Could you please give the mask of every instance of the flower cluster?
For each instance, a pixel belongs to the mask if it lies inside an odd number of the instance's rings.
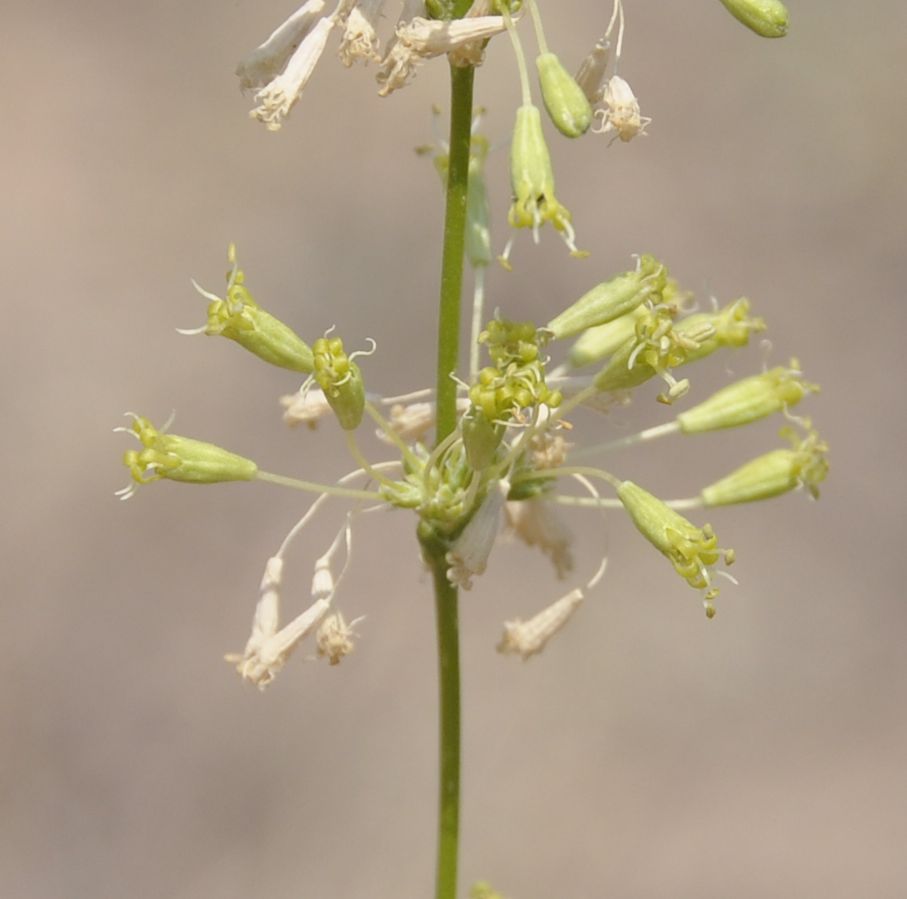
[[[127,431],[140,442],[123,457],[133,481],[122,496],[158,479],[195,484],[258,480],[305,491],[317,496],[266,563],[250,635],[243,652],[226,656],[243,678],[263,688],[272,681],[295,648],[311,635],[317,655],[335,666],[353,650],[356,624],[334,608],[337,591],[349,565],[356,517],[380,510],[406,510],[416,515],[422,548],[440,580],[469,591],[486,570],[498,541],[515,537],[548,556],[557,579],[575,582],[531,618],[506,621],[498,650],[528,660],[574,617],[606,571],[604,555],[580,577],[559,508],[618,509],[703,602],[708,618],[714,617],[723,568],[734,562],[734,550],[722,547],[712,525],[687,519],[698,510],[765,499],[803,488],[814,499],[828,471],[827,448],[810,421],[792,411],[818,387],[804,379],[798,360],[740,379],[637,434],[583,447],[577,440],[583,416],[644,394],[647,381],[658,379],[666,385],[654,398],[673,409],[695,392],[689,372],[696,363],[746,346],[768,327],[746,298],[702,305],[672,277],[663,261],[644,253],[618,274],[599,273],[599,281],[540,325],[503,315],[484,318],[485,272],[492,259],[484,167],[490,141],[473,131],[466,197],[466,255],[475,275],[469,368],[447,372],[457,385],[456,423],[432,443],[438,397],[430,387],[401,396],[384,396],[371,388],[367,367],[354,361],[375,351],[347,353],[341,336],[329,332],[309,342],[253,299],[231,244],[224,297],[195,286],[209,302],[207,324],[181,333],[226,337],[265,363],[306,376],[301,388],[281,399],[288,426],[334,420],[345,438],[354,467],[328,486],[264,471],[254,461],[209,443],[170,434],[136,415]],[[382,94],[401,87],[424,60],[446,54],[454,66],[478,66],[490,38],[506,30],[515,53],[522,94],[510,149],[512,203],[508,224],[537,233],[548,222],[578,256],[571,216],[555,195],[553,166],[539,106],[535,105],[518,25],[531,20],[538,47],[536,66],[543,107],[557,133],[574,140],[591,131],[609,132],[624,142],[645,131],[646,120],[626,80],[617,74],[625,32],[623,4],[616,0],[608,26],[573,77],[546,42],[537,0],[476,0],[465,18],[450,18],[448,0],[405,0],[389,41],[377,37],[385,0],[342,0],[328,13],[324,0],[309,0],[238,67],[241,85],[257,91],[254,116],[276,131],[296,101],[334,29],[340,32],[341,61],[376,61]],[[685,498],[666,500],[608,468],[588,464],[588,459],[663,438],[695,442],[711,431],[741,428],[776,414],[787,419],[780,431],[788,446],[767,451]],[[342,526],[314,563],[308,605],[282,626],[280,611],[284,564],[288,549],[330,498],[351,504]],[[776,36],[786,28],[786,10],[773,0],[721,0],[736,16],[757,33]],[[449,178],[448,146],[431,149],[442,182]],[[371,426],[377,428],[376,458],[362,442]],[[509,266],[510,243],[501,258]]]

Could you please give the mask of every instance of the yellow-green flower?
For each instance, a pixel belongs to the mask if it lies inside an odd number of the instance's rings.
[[[754,459],[702,490],[701,497],[706,506],[713,506],[749,502],[774,497],[801,487],[805,488],[815,500],[819,496],[819,485],[827,475],[829,466],[824,454],[828,451],[828,445],[813,430],[803,439],[793,428],[785,427],[780,434],[790,440],[792,448],[775,450]]]
[[[131,428],[117,429],[134,434],[142,445],[143,449],[126,451],[122,460],[129,469],[136,484],[146,484],[162,478],[186,483],[205,484],[254,479],[258,470],[257,465],[251,460],[209,443],[159,431],[146,417],[134,416]],[[131,484],[118,493],[125,500],[135,492],[135,485]]]
[[[808,393],[818,391],[818,386],[804,381],[796,359],[792,359],[788,367],[777,367],[764,373],[746,378],[722,388],[703,402],[676,417],[683,433],[694,433],[735,427],[747,424],[796,405]]]
[[[314,376],[344,430],[355,430],[362,420],[365,403],[365,390],[361,372],[357,364],[346,354],[341,338],[321,338],[313,345],[314,357]]]
[[[639,257],[636,268],[616,276],[595,286],[549,322],[546,328],[557,339],[569,337],[617,319],[631,312],[647,300],[657,303],[661,301],[661,295],[668,283],[667,269],[649,253]]]
[[[511,181],[513,200],[508,217],[509,224],[515,228],[531,228],[536,242],[540,226],[549,221],[561,235],[574,255],[583,255],[576,249],[574,232],[569,211],[559,203],[554,192],[554,179],[550,156],[543,134],[539,109],[530,103],[518,107],[511,147]]]
[[[623,481],[618,488],[618,496],[639,531],[667,558],[671,561],[676,571],[691,587],[705,591],[704,602],[707,616],[711,618],[715,613],[713,601],[719,590],[712,584],[711,569],[724,555],[725,564],[730,564],[734,558],[732,550],[724,550],[719,547],[717,537],[708,523],[700,529],[656,497],[631,481]]]
[[[235,245],[230,244],[227,255],[231,266],[227,281],[226,298],[221,298],[205,290],[193,281],[196,290],[209,301],[207,325],[195,329],[180,329],[180,333],[189,334],[205,333],[210,336],[223,336],[236,342],[263,360],[273,365],[294,371],[311,374],[313,370],[313,351],[292,329],[263,309],[254,301],[244,282],[244,273],[237,265]]]

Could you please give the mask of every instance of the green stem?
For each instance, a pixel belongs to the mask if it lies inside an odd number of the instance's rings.
[[[469,158],[471,141],[472,103],[474,68],[451,66],[451,115],[449,149],[449,172],[447,185],[439,316],[437,386],[437,438],[439,442],[456,428],[457,385],[450,376],[458,367],[459,357],[461,300],[463,277]]]
[[[463,277],[469,160],[470,156],[474,69],[451,66],[451,115],[449,145],[449,159],[440,296],[436,402],[437,406],[437,443],[441,442],[455,433],[457,422],[457,386],[450,376],[458,368],[460,348],[460,323]],[[439,672],[439,792],[437,860],[435,899],[456,899],[459,839],[460,767],[460,687],[458,619],[458,590],[447,579],[446,541],[434,534],[424,521],[420,529],[423,555],[433,571],[435,593]]]
[[[439,671],[440,725],[438,838],[435,899],[455,899],[457,892],[457,876],[459,836],[460,772],[461,723],[458,620],[458,590],[448,581],[446,561],[442,558],[432,563],[435,592]]]

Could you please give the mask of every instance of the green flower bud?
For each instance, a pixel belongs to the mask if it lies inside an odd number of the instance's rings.
[[[561,63],[555,54],[548,52],[538,56],[536,62],[544,104],[552,122],[563,135],[569,138],[581,137],[589,128],[592,120],[592,109],[589,101],[578,84]]]
[[[504,431],[504,426],[493,424],[483,413],[480,408],[473,408],[461,421],[461,431],[466,455],[470,465],[475,471],[482,471],[488,467],[494,462],[498,448],[502,442]]]
[[[803,486],[815,500],[819,494],[818,486],[827,476],[829,466],[824,454],[828,451],[828,445],[813,431],[803,440],[792,428],[784,428],[780,433],[791,441],[792,449],[779,449],[757,457],[718,481],[703,489],[701,496],[706,506],[714,506],[755,501],[777,496]]]
[[[572,367],[577,368],[597,362],[611,355],[633,338],[637,323],[648,311],[643,306],[610,322],[590,328],[583,332],[575,342],[569,353],[569,362]]]
[[[312,350],[292,329],[263,309],[254,301],[244,283],[244,273],[237,267],[235,246],[231,244],[227,254],[232,267],[227,279],[226,300],[204,290],[193,281],[194,287],[209,300],[207,324],[201,328],[179,331],[186,334],[204,333],[210,336],[223,336],[233,340],[269,364],[294,371],[309,374],[313,372],[313,359]]]
[[[660,295],[668,283],[667,269],[652,256],[647,254],[640,257],[636,270],[626,272],[596,286],[548,323],[546,330],[551,331],[555,339],[572,336],[585,330],[614,320],[631,311],[650,298],[657,302]]]
[[[788,12],[784,4],[778,0],[720,0],[723,4],[735,18],[760,36],[771,38],[783,37],[787,33],[788,25]]]
[[[535,235],[542,223],[549,222],[563,235],[572,252],[577,253],[569,211],[559,203],[554,194],[554,179],[549,152],[543,134],[539,109],[533,105],[529,104],[518,107],[511,147],[511,180],[513,200],[508,217],[509,224],[515,228],[532,228]]]
[[[129,469],[135,482],[139,484],[146,484],[162,478],[188,483],[205,484],[255,479],[258,469],[254,462],[215,445],[193,439],[159,432],[146,417],[135,416],[131,428],[118,429],[134,434],[143,446],[142,451],[129,450],[124,455],[124,463]],[[131,486],[120,492],[124,498],[131,496],[135,488]]]
[[[709,524],[700,528],[694,525],[656,497],[631,481],[623,481],[618,488],[618,496],[637,528],[650,543],[671,561],[676,571],[693,588],[703,590],[707,617],[711,618],[716,613],[712,602],[719,590],[712,585],[711,569],[724,555],[725,565],[733,562],[733,551],[719,548],[717,537]]]
[[[680,429],[685,433],[695,433],[741,426],[794,406],[807,394],[818,391],[818,385],[803,381],[797,360],[792,359],[789,368],[777,367],[767,372],[740,380],[723,388],[701,403],[677,416]]]
[[[358,427],[363,417],[365,402],[365,389],[360,369],[345,352],[341,338],[321,338],[313,344],[314,362],[314,376],[343,429],[352,431]]]

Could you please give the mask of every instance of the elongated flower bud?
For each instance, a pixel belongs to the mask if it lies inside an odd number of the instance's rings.
[[[313,370],[312,350],[293,330],[258,305],[245,285],[244,273],[237,265],[235,246],[231,244],[228,250],[228,259],[232,267],[227,280],[226,298],[221,298],[205,290],[193,281],[196,290],[209,301],[207,325],[194,329],[177,329],[184,334],[204,333],[209,336],[222,336],[232,340],[264,361],[275,366],[310,375]]]
[[[572,251],[577,252],[573,242],[574,235],[569,211],[558,202],[554,192],[554,179],[550,156],[543,134],[539,109],[533,105],[529,104],[518,107],[511,147],[511,181],[513,200],[508,217],[509,224],[515,228],[531,228],[535,233],[544,222],[549,221],[564,237]]]
[[[652,256],[647,254],[640,257],[636,270],[626,272],[596,286],[548,323],[546,330],[550,331],[556,339],[572,336],[592,327],[609,322],[622,316],[641,305],[646,299],[657,297],[668,282],[667,269]]]
[[[803,486],[815,500],[819,495],[819,485],[826,477],[829,466],[824,454],[828,451],[828,446],[814,431],[802,440],[792,429],[784,428],[781,433],[791,440],[792,448],[775,450],[750,461],[723,478],[703,489],[701,496],[706,506],[714,506],[741,503],[771,498]]]
[[[712,584],[710,570],[724,554],[726,565],[733,561],[733,551],[719,549],[717,537],[709,524],[697,527],[652,494],[630,481],[623,481],[618,488],[618,496],[637,528],[649,542],[671,561],[676,571],[692,587],[705,591],[704,598],[707,617],[711,618],[716,613],[712,601],[719,591]]]
[[[569,138],[581,137],[589,128],[592,120],[592,108],[581,88],[559,60],[555,54],[548,52],[538,56],[536,62],[544,104],[551,120],[560,133]]]
[[[365,402],[365,391],[363,379],[359,368],[345,352],[341,338],[321,338],[313,344],[314,362],[314,376],[343,429],[352,431],[358,427],[363,417]]]
[[[740,380],[718,391],[703,402],[677,416],[681,430],[685,433],[695,433],[741,426],[794,406],[808,393],[818,391],[818,385],[803,381],[797,360],[791,360],[789,368],[777,367],[767,372]]]
[[[254,479],[258,470],[256,464],[250,460],[210,443],[159,432],[147,418],[134,416],[133,426],[127,430],[135,435],[143,446],[142,450],[129,450],[124,455],[124,463],[129,469],[135,482],[139,484],[146,484],[162,478],[186,483],[205,484]],[[122,492],[124,499],[132,495],[134,488],[127,488]]]
[[[783,37],[787,33],[788,25],[788,12],[784,4],[778,0],[721,0],[726,9],[740,22],[762,37],[773,38]]]
[[[463,417],[461,424],[461,430],[464,446],[469,464],[476,471],[482,471],[494,462],[504,434],[504,427],[489,420],[479,407],[473,407],[469,414]]]

